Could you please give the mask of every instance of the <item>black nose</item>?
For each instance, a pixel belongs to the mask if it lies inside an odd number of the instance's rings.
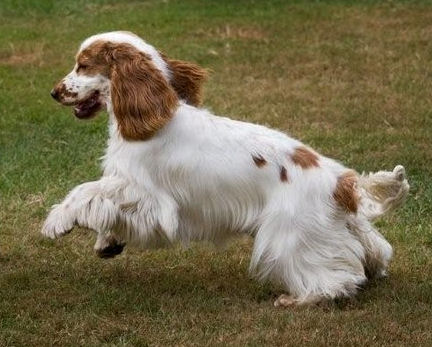
[[[50,93],[52,97],[56,100],[58,100],[59,97],[59,93],[56,91],[58,90],[52,89]]]

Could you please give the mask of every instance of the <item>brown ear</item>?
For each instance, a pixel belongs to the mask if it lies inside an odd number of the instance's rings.
[[[206,80],[207,74],[207,70],[202,68],[199,66],[192,63],[179,60],[170,59],[163,55],[168,67],[172,73],[171,81],[170,82],[180,98],[186,101],[189,105],[199,106],[201,102],[202,83]]]
[[[113,106],[113,110],[116,117],[121,135],[128,140],[144,140],[150,138],[156,131],[160,129],[170,120],[173,115],[174,110],[178,103],[178,99],[176,93],[158,69],[153,64],[150,57],[139,51],[129,44],[112,44],[111,48],[107,50],[108,58],[111,64],[111,95]]]

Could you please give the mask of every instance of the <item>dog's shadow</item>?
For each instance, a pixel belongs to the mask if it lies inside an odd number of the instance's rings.
[[[163,266],[149,269],[144,266],[138,270],[136,266],[129,266],[122,263],[114,264],[116,260],[105,261],[104,271],[100,272],[96,270],[92,273],[93,278],[89,280],[87,273],[77,280],[90,284],[96,281],[98,285],[89,294],[99,299],[103,294],[107,305],[121,305],[124,301],[134,302],[137,307],[145,307],[146,309],[157,310],[169,302],[174,302],[193,311],[205,309],[212,305],[220,307],[224,305],[262,305],[272,307],[275,299],[284,292],[278,285],[267,283],[262,284],[250,277],[245,269],[234,265],[229,274],[222,269],[203,269],[199,267],[207,265],[193,263],[187,267],[171,267]],[[369,302],[378,300],[375,294],[384,280],[372,280],[363,286],[355,297],[324,301],[320,304],[295,308],[301,310],[308,309],[328,311],[336,310],[347,311],[359,309]]]
[[[277,294],[271,284],[267,283],[262,284],[249,276],[247,270],[247,264],[239,264],[233,259],[222,252],[210,252],[202,251],[197,253],[206,254],[201,262],[196,254],[190,259],[179,261],[179,252],[174,250],[173,255],[174,260],[160,259],[159,251],[140,254],[133,252],[111,259],[99,259],[94,256],[94,262],[83,266],[70,277],[65,273],[63,278],[68,281],[70,286],[75,286],[77,292],[81,293],[90,287],[86,294],[87,301],[105,301],[105,305],[119,305],[130,306],[132,301],[135,306],[153,310],[162,307],[168,303],[173,302],[193,310],[199,310],[212,305],[251,304],[258,305],[267,303],[271,306]],[[165,255],[171,251],[163,251]]]
[[[65,259],[70,266],[64,270],[62,278],[73,291],[85,297],[87,302],[103,302],[103,306],[108,307],[113,305],[127,307],[131,305],[156,310],[171,301],[193,310],[205,309],[210,303],[217,306],[226,305],[265,305],[272,306],[274,301],[283,291],[279,286],[269,283],[262,284],[248,274],[247,268],[250,250],[248,245],[233,245],[228,252],[216,252],[196,247],[191,251],[168,250],[147,252],[131,251],[109,260],[97,258],[93,253],[79,259]],[[356,297],[348,299],[339,299],[308,308],[324,310],[348,310],[357,309],[372,301],[379,300],[380,288],[387,280],[371,280],[361,289]],[[244,261],[238,261],[240,252]],[[88,257],[94,257],[90,263]]]

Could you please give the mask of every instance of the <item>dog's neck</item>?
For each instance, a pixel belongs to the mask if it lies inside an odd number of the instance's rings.
[[[171,123],[173,118],[186,107],[190,107],[195,108],[195,107],[187,104],[183,101],[179,101],[177,108],[173,111],[169,121],[166,123],[156,132],[150,137],[146,140],[142,140],[136,141],[125,139],[121,134],[117,120],[112,105],[111,101],[107,101],[106,106],[109,119],[109,143],[115,142],[128,143],[135,143],[146,142],[159,135],[162,129],[166,127]]]

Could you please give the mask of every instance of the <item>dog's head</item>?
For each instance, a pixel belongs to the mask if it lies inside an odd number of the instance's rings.
[[[110,32],[92,36],[83,42],[76,56],[76,63],[72,71],[55,86],[51,93],[55,99],[64,105],[74,106],[74,115],[81,119],[91,118],[104,108],[111,108],[116,118],[121,135],[127,140],[143,140],[150,137],[170,119],[178,104],[179,98],[192,105],[198,105],[201,100],[201,87],[207,71],[192,63],[169,59],[137,36],[128,32]]]

